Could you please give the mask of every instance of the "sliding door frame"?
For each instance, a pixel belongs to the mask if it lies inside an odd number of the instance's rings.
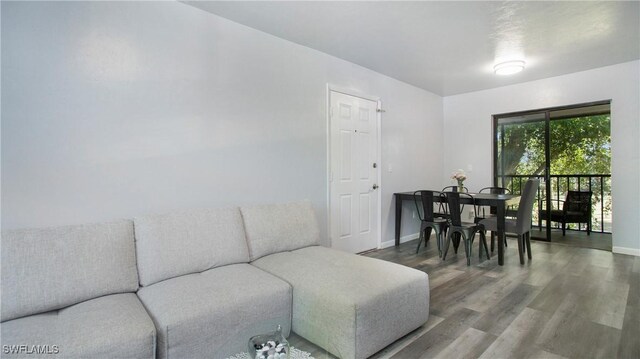
[[[497,138],[498,130],[498,123],[499,119],[521,116],[540,114],[544,114],[545,130],[545,168],[544,173],[546,200],[547,204],[551,203],[550,156],[550,132],[551,112],[562,110],[568,110],[578,108],[602,105],[611,105],[611,99],[577,104],[544,108],[522,111],[496,114],[492,115],[492,152],[493,174],[493,185],[498,187],[498,142]],[[551,242],[551,227],[547,221],[546,228],[546,236],[543,240]],[[547,205],[547,218],[549,218],[551,206]],[[504,169],[504,165],[500,167]],[[537,119],[535,122],[539,122]]]

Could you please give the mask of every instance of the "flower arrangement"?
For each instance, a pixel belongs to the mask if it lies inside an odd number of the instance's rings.
[[[462,189],[464,185],[464,180],[468,179],[465,173],[462,169],[457,169],[459,170],[454,171],[451,176],[451,179],[456,180],[460,191]]]

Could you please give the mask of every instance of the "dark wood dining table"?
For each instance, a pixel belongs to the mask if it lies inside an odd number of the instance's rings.
[[[507,202],[513,202],[519,199],[520,195],[502,194],[478,193],[467,193],[473,197],[473,201],[466,197],[461,197],[460,202],[464,204],[474,204],[478,206],[488,206],[495,207],[497,211],[496,216],[497,216],[498,240],[498,264],[503,266],[504,262],[505,214]],[[395,199],[395,244],[397,247],[400,243],[401,220],[402,212],[402,201],[414,201],[414,192],[400,192],[394,193]],[[441,202],[442,198],[439,196],[434,196],[434,202]]]

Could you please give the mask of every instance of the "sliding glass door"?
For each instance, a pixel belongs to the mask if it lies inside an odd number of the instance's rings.
[[[551,210],[561,210],[567,191],[588,191],[593,195],[590,211],[591,220],[587,223],[571,224],[572,228],[579,231],[590,231],[594,229],[605,234],[611,229],[610,172],[610,100],[601,102],[497,115],[493,116],[494,185],[507,188],[513,194],[520,194],[525,182],[529,178],[539,178],[541,182],[533,210],[534,224],[541,226],[540,218],[551,218]],[[550,241],[552,228],[559,228],[559,223],[545,222],[545,230],[531,232],[534,238]]]

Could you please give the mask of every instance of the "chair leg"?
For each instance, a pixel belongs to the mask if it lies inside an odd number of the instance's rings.
[[[427,243],[430,238],[432,227],[422,224],[421,227],[420,233],[418,246],[416,250],[416,253],[418,253],[422,242],[422,240],[424,237],[425,247],[426,248]]]
[[[425,249],[427,245],[427,244],[430,239],[431,234],[432,230],[432,228],[433,227],[429,226],[424,229],[424,237]]]
[[[418,245],[416,251],[416,253],[418,253],[424,237],[424,229],[425,231],[424,223],[421,223],[421,226],[419,234],[419,240]],[[425,248],[426,246],[426,240],[425,242]]]
[[[436,241],[438,252],[439,257],[442,257],[442,243],[441,236],[442,234],[440,230],[436,228],[434,228],[434,232],[436,239]]]
[[[591,230],[591,223],[590,219],[587,223],[587,235],[590,236]]]
[[[472,256],[472,252],[473,244],[475,237],[475,233],[472,233],[470,237],[466,237],[465,235],[466,244],[467,242],[468,246],[469,255],[467,259],[468,265],[470,265],[470,260]]]
[[[450,232],[450,231],[449,227],[445,227],[445,228],[442,235],[442,242],[443,254],[444,252],[444,245]]]
[[[468,239],[465,234],[461,234],[462,239],[464,242],[466,256],[467,262],[467,266],[470,266],[471,248],[471,243],[469,243]]]
[[[442,260],[445,260],[451,240],[451,232],[450,230],[446,237],[446,242],[445,240],[444,246],[442,258]]]
[[[532,259],[531,249],[530,236],[530,232],[526,232],[528,233],[525,233],[527,255],[529,260]]]
[[[566,223],[564,222],[562,222],[562,231],[564,237],[566,233]]]
[[[488,261],[490,259],[486,237],[485,233],[481,232],[480,236],[481,240],[481,243],[484,247],[486,256]],[[481,255],[482,251],[480,248],[480,253]]]
[[[494,250],[495,240],[495,235],[494,231],[492,231],[490,232],[491,246],[491,251],[493,254]]]
[[[479,251],[478,249],[479,256],[479,260],[483,259],[482,258],[483,248],[483,238],[486,238],[484,235],[483,231],[479,231],[480,240],[478,241],[478,245]],[[477,233],[474,233],[474,239],[476,234]],[[484,242],[485,244],[487,243],[485,242]]]
[[[523,241],[523,237],[522,235],[518,235],[517,238],[518,246],[518,250],[519,254],[520,264],[524,264],[524,260],[523,245],[524,245]]]
[[[458,232],[454,232],[452,237],[454,248],[454,253],[457,254],[460,243],[460,235]]]
[[[432,227],[429,226],[424,229],[425,233],[425,248],[427,243],[430,239],[431,234],[432,230]]]

